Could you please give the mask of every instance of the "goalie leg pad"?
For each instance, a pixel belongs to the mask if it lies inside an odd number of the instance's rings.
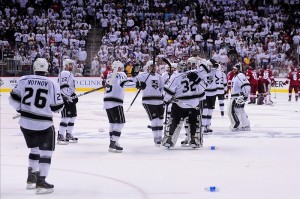
[[[181,118],[180,122],[176,124],[172,123],[172,119],[170,119],[170,123],[166,126],[166,129],[164,138],[162,142],[162,145],[169,148],[172,147],[174,147],[178,139],[180,131],[181,131],[182,126],[184,122],[183,118],[182,120]],[[175,125],[175,129],[174,127]]]

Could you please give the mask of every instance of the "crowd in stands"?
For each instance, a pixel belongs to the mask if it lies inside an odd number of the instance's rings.
[[[77,67],[75,67],[77,72],[82,74],[84,68],[83,64],[86,60],[87,55],[86,50],[85,51],[88,32],[91,27],[86,21],[88,15],[83,1],[75,1],[64,0],[60,1],[24,0],[18,0],[14,1],[2,1],[0,13],[0,24],[1,40],[6,42],[5,48],[8,49],[14,53],[14,59],[20,60],[22,65],[26,64],[30,65],[37,57],[44,57],[49,61],[50,65],[49,71],[50,75],[57,75],[60,70],[63,58],[70,58],[75,60]]]
[[[96,10],[96,16],[104,31],[102,44],[92,67],[95,75],[100,75],[113,60],[120,60],[127,65],[132,65],[138,62],[144,63],[152,57],[150,52],[153,45],[159,48],[161,57],[167,57],[173,61],[185,59],[194,55],[212,57],[223,65],[228,71],[236,62],[241,62],[246,66],[250,65],[255,68],[270,66],[274,71],[274,76],[285,76],[291,66],[298,66],[300,49],[299,48],[300,35],[299,22],[299,2],[295,1],[270,2],[250,1],[217,0],[211,1],[204,0],[194,1],[136,1],[130,4],[116,3],[112,1],[106,3],[100,8]],[[163,63],[160,71],[163,72]]]
[[[249,64],[253,68],[269,67],[274,70],[274,76],[286,76],[290,66],[299,66],[300,17],[299,0],[267,0],[263,1],[249,0],[147,0],[110,0],[106,1],[86,0],[59,1],[23,0],[7,1],[1,6],[0,15],[0,40],[6,45],[15,44],[9,47],[14,50],[15,56],[25,62],[30,62],[39,56],[47,58],[52,65],[50,73],[54,75],[60,70],[61,63],[63,58],[70,58],[75,60],[77,64],[76,71],[77,75],[83,75],[87,56],[86,48],[87,36],[91,26],[91,19],[95,19],[96,25],[102,27],[102,35],[96,35],[102,38],[102,43],[97,54],[93,56],[93,60],[91,64],[91,76],[100,76],[114,60],[121,60],[127,67],[136,64],[142,64],[151,59],[154,46],[159,49],[159,57],[166,57],[173,61],[184,60],[191,56],[198,56],[208,58],[212,57],[219,62],[228,70],[238,62],[242,62],[246,68]],[[164,72],[164,63],[158,60],[160,72]]]

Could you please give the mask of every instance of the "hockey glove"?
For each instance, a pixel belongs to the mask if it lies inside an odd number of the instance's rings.
[[[75,104],[78,103],[78,98],[74,92],[71,96],[73,100],[74,105]]]
[[[187,74],[187,79],[188,77],[189,81],[192,81],[196,83],[194,84],[198,84],[200,81],[201,80],[197,74],[198,73],[192,72],[190,72]]]
[[[235,102],[236,102],[234,106],[234,107],[239,108],[243,108],[245,103],[244,97],[245,96],[241,95],[237,98],[236,98]]]
[[[139,82],[139,80],[136,84],[136,88],[143,90],[146,88],[146,83],[144,82]]]

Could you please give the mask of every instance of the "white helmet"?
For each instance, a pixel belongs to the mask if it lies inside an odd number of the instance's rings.
[[[171,68],[176,69],[177,69],[177,65],[179,64],[176,63],[171,63]]]
[[[112,69],[114,70],[120,68],[121,68],[122,72],[124,69],[124,64],[120,61],[114,61],[112,64]]]
[[[182,61],[181,61],[177,64],[177,68],[179,72],[183,72],[187,70],[187,66],[186,62]]]
[[[213,64],[208,60],[204,59],[201,59],[200,62],[200,67],[201,67],[208,73],[210,71]]]
[[[145,66],[147,69],[150,69],[150,66],[153,65],[153,60],[149,60],[149,62],[148,60]]]
[[[47,73],[48,71],[48,67],[49,65],[46,59],[44,58],[38,58],[34,61],[33,66],[33,71],[36,72],[43,72]]]
[[[64,59],[63,62],[63,67],[64,69],[68,66],[70,65],[68,64],[72,64],[74,66],[75,63],[74,62],[72,59]]]
[[[190,66],[193,70],[194,69],[198,67],[198,59],[195,57],[191,57],[189,58],[188,58],[187,62]]]

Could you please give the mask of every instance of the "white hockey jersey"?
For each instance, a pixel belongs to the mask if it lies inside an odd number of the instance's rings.
[[[163,99],[162,95],[164,83],[163,82],[162,77],[160,74],[156,73],[151,73],[150,76],[148,72],[147,72],[139,74],[136,78],[138,80],[136,81],[144,82],[146,83],[146,87],[143,91],[142,89],[142,103],[146,104],[157,105],[163,104]]]
[[[172,76],[176,76],[174,75],[178,72],[176,71],[174,71],[171,75],[170,77],[169,72],[165,72],[160,76],[162,76],[162,80],[164,84],[164,86],[167,82],[168,81],[170,80]]]
[[[217,84],[217,93],[218,95],[222,95],[225,94],[226,90],[227,92],[227,77],[225,73],[221,71],[222,76],[220,80],[219,84]]]
[[[59,83],[62,95],[64,95],[70,97],[71,97],[72,94],[75,93],[75,82],[73,73],[69,72],[71,71],[64,70],[60,72],[58,76],[58,83]]]
[[[48,78],[43,76],[33,75],[29,75],[21,77],[14,89],[10,92],[9,102],[21,115],[19,122],[20,126],[26,129],[35,130],[44,130],[48,128],[53,125],[52,116],[53,118],[53,112],[59,112],[63,107],[63,102],[58,84],[52,81]]]
[[[164,87],[165,94],[164,99],[164,101],[168,102],[172,99],[176,104],[182,108],[195,108],[199,105],[199,101],[205,96],[203,85],[201,85],[201,81],[199,84],[195,84],[194,82],[189,80],[187,77],[187,72],[183,73],[176,73],[176,75],[171,78]]]
[[[243,73],[239,73],[239,74],[234,76],[231,83],[231,98],[235,98],[239,97],[240,93],[243,93],[245,97],[249,96],[250,92],[251,89],[250,84],[248,80],[244,74]]]
[[[104,99],[104,109],[109,109],[123,104],[125,89],[125,84],[129,83],[127,82],[132,82],[132,80],[128,79],[126,74],[123,72],[117,72],[116,78],[114,80],[111,87],[107,87],[105,88]],[[112,72],[108,74],[106,81],[107,84],[111,78],[113,73]]]
[[[217,90],[217,86],[221,83],[222,75],[221,71],[215,68],[212,68],[210,72],[207,75],[207,86],[205,92],[206,92],[206,96],[214,96],[218,94]]]

